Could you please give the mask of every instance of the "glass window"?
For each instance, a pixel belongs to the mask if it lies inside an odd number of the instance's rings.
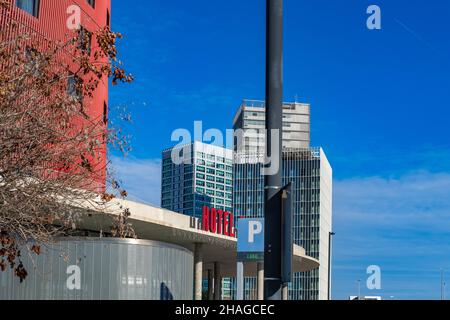
[[[205,174],[197,173],[196,176],[198,179],[205,179]]]
[[[197,187],[196,190],[197,193],[204,194],[205,193],[205,189],[203,188],[201,188]]]
[[[201,166],[197,166],[196,170],[197,168],[197,171],[205,173],[203,172],[207,171],[205,169],[205,167]]]
[[[79,42],[78,49],[89,54],[91,53],[92,35],[92,33],[85,28],[81,26],[79,33]]]
[[[205,182],[200,180],[198,180],[197,182],[196,180],[196,185],[199,186],[204,187],[205,186]]]
[[[184,185],[185,188],[191,186],[192,184],[192,180],[188,180],[190,181],[186,181],[185,180]]]
[[[16,0],[16,3],[17,7],[27,12],[35,17],[38,17],[39,13],[39,0]]]
[[[82,91],[81,86],[82,88],[82,83],[81,79],[77,76],[73,74],[72,74],[68,76],[68,81],[67,94],[71,97],[76,98],[74,99],[81,100],[82,98]]]
[[[206,180],[211,182],[215,182],[215,178],[213,176],[209,176],[209,174],[206,179]]]
[[[226,181],[222,178],[216,178],[216,182],[220,183],[224,183]]]
[[[93,8],[95,8],[95,0],[87,0],[87,3]]]

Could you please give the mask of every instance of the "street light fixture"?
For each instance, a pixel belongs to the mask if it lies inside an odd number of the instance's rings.
[[[331,300],[331,270],[332,256],[331,258],[332,252],[332,237],[337,234],[333,233],[335,232],[329,232],[328,254],[328,300]]]
[[[358,287],[358,301],[362,300],[361,299],[361,280],[359,280],[357,281]]]

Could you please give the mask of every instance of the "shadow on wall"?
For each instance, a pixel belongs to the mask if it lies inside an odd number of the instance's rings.
[[[160,300],[163,301],[171,301],[175,299],[170,291],[170,290],[164,282],[162,282],[160,288]]]

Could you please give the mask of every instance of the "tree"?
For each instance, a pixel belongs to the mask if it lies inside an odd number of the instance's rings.
[[[55,41],[38,35],[9,18],[0,31],[0,270],[5,271],[9,266],[22,282],[28,274],[21,262],[21,248],[26,247],[29,253],[40,254],[42,244],[52,242],[56,237],[65,235],[77,227],[77,223],[86,213],[88,208],[99,211],[109,202],[118,197],[125,197],[126,193],[108,172],[105,161],[107,144],[124,152],[128,152],[128,141],[119,129],[108,126],[105,116],[91,113],[92,99],[100,83],[111,79],[113,85],[130,82],[134,79],[124,71],[117,55],[116,40],[122,36],[105,28],[89,33],[81,29],[68,35],[66,41]],[[122,237],[135,236],[127,219],[131,212],[126,208],[122,208],[111,231],[113,236]],[[9,17],[8,1],[0,0],[0,12]],[[105,186],[109,184],[112,188],[107,192]]]

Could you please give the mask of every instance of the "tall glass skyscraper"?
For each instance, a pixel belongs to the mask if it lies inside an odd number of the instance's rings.
[[[232,212],[233,172],[233,151],[227,149],[199,142],[194,142],[190,144],[179,146],[162,151],[162,188],[161,207],[175,212],[201,218],[203,206],[213,207],[217,209]],[[173,161],[176,156],[181,163],[176,163]]]
[[[306,249],[306,254],[319,260],[321,268],[305,273],[294,274],[294,280],[289,289],[289,297],[293,300],[326,300],[328,296],[328,277],[329,235],[331,231],[332,217],[332,169],[323,150],[319,148],[310,148],[310,108],[309,104],[293,103],[283,103],[283,144],[282,159],[283,183],[287,185],[290,181],[293,185],[294,216],[293,225],[294,243]],[[261,137],[265,135],[264,131],[265,126],[264,103],[256,104],[245,101],[240,107],[234,119],[234,130],[245,130],[244,136],[245,141],[236,149],[234,168],[234,212],[237,217],[264,217],[264,178],[261,174],[264,141],[261,148]],[[248,277],[245,281],[245,299],[256,299],[256,279]],[[247,135],[246,130],[253,130]]]
[[[283,152],[283,183],[287,185],[290,181],[293,185],[293,216],[293,227],[294,243],[306,249],[306,254],[319,260],[320,264],[319,269],[304,273],[294,274],[294,281],[289,289],[290,299],[295,300],[326,300],[328,292],[328,264],[329,232],[331,232],[332,214],[332,170],[324,152],[321,148],[311,148],[290,150],[286,149]],[[262,163],[246,163],[247,155],[237,155],[235,163],[234,206],[234,214],[239,217],[264,217],[264,178],[261,174]],[[256,299],[256,279],[248,278],[245,282],[246,299]]]

